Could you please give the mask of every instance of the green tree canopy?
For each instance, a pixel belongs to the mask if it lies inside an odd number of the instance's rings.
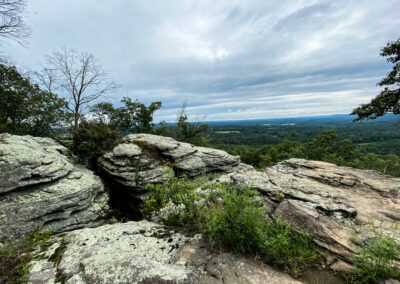
[[[388,62],[393,64],[392,70],[388,74],[388,75],[377,84],[385,88],[369,103],[361,105],[353,110],[354,111],[350,114],[357,115],[356,121],[367,119],[374,119],[387,113],[400,114],[400,106],[399,102],[400,98],[400,38],[395,41],[389,42],[381,51],[380,55],[386,58]]]
[[[148,106],[138,101],[132,101],[132,99],[126,97],[121,101],[125,106],[114,108],[111,103],[103,102],[97,104],[91,108],[91,111],[98,120],[108,124],[112,128],[117,130],[122,133],[151,133],[154,127],[153,120],[154,113],[162,106],[161,102],[151,102]]]
[[[32,84],[29,79],[25,78],[19,73],[15,67],[0,64],[0,132],[8,132],[14,134],[29,134],[37,136],[45,136],[50,134],[53,127],[65,117],[65,110],[66,102],[53,93],[41,90],[36,84]]]

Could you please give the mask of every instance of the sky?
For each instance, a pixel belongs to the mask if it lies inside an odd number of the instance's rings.
[[[44,62],[44,56],[65,46],[94,54],[121,87],[101,99],[116,104],[125,96],[145,102],[162,101],[163,107],[156,113],[155,120],[175,121],[178,106],[187,101],[188,111],[192,116],[203,117],[207,120],[230,120],[305,116],[344,113],[350,113],[354,107],[367,102],[380,91],[376,84],[389,71],[390,65],[378,54],[386,42],[400,38],[400,0],[338,0],[334,1],[236,0],[173,0],[112,0],[28,0],[27,16],[26,21],[33,31],[30,43],[26,48],[10,42],[4,47],[5,53],[11,56],[19,65],[33,68]]]

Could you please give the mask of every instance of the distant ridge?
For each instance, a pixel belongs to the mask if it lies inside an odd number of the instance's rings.
[[[330,115],[306,116],[295,117],[275,118],[256,119],[238,120],[226,120],[220,121],[214,120],[200,122],[206,124],[218,126],[229,125],[256,125],[272,123],[288,123],[311,122],[352,122],[356,116],[347,114],[334,114]],[[375,121],[388,121],[398,119],[398,116],[391,114],[387,114],[382,117],[378,118],[374,120],[366,120],[364,123]],[[175,123],[167,123],[170,125],[175,125]]]

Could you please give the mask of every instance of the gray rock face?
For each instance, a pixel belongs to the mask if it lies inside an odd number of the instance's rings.
[[[160,183],[176,175],[184,174],[190,176],[194,176],[209,172],[218,172],[227,173],[232,171],[240,162],[239,156],[232,156],[223,151],[209,148],[198,147],[185,143],[179,142],[171,138],[147,134],[133,134],[125,137],[120,145],[116,146],[113,150],[99,159],[99,164],[101,168],[115,183],[131,190],[138,196],[147,190],[141,184],[148,182]]]
[[[192,283],[301,283],[278,271],[276,271],[267,266],[227,254],[213,255],[202,244],[202,238],[188,238],[181,234],[157,224],[145,221],[115,224],[77,230],[57,237],[51,240],[52,245],[43,252],[37,251],[37,257],[32,262],[29,278],[29,283],[54,283],[58,281],[66,283]]]
[[[395,237],[400,243],[400,232],[398,228],[400,217],[400,179],[382,175],[372,171],[367,171],[344,167],[339,167],[333,164],[322,162],[297,159],[290,159],[270,168],[266,168],[262,173],[249,169],[241,169],[233,173],[220,177],[220,181],[230,182],[249,186],[258,190],[263,196],[270,216],[274,218],[279,217],[296,227],[309,233],[317,244],[347,262],[351,262],[351,254],[358,249],[354,239],[363,242],[372,236],[374,229]]]
[[[40,138],[28,136],[18,136],[6,134],[0,134],[0,239],[28,234],[38,227],[56,232],[102,224],[102,218],[108,208],[108,198],[104,190],[101,180],[90,171],[75,165],[65,156],[67,149],[49,138]]]

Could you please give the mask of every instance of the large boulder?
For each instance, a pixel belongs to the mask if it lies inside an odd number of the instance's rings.
[[[98,225],[104,222],[103,218],[108,210],[108,199],[101,180],[90,171],[74,164],[66,155],[67,149],[50,138],[41,138],[29,136],[19,136],[7,134],[0,134],[0,239],[16,237],[28,234],[38,228],[57,232]]]
[[[260,172],[249,169],[242,169],[219,178],[220,182],[230,182],[255,188],[262,194],[269,214],[273,218],[280,218],[290,223],[297,228],[308,232],[319,246],[329,251],[340,259],[351,262],[351,255],[359,249],[358,245],[366,242],[375,235],[381,233],[392,236],[400,242],[400,232],[399,228],[400,214],[400,179],[383,175],[373,171],[360,170],[347,167],[340,167],[330,163],[297,159],[291,159],[282,162],[275,166]]]
[[[141,221],[115,224],[77,230],[58,236],[50,240],[44,251],[37,250],[30,265],[29,283],[73,283],[195,283],[269,283],[274,284],[289,283],[300,283],[289,276],[260,263],[228,254],[211,254],[204,245],[200,236],[189,238],[173,230],[151,222]]]
[[[116,146],[112,151],[105,154],[99,160],[99,166],[105,179],[112,189],[111,192],[112,203],[117,207],[125,211],[134,212],[130,217],[135,217],[136,214],[140,214],[137,210],[140,204],[145,197],[147,191],[144,185],[148,183],[161,183],[175,176],[187,176],[192,177],[210,172],[228,173],[236,169],[240,162],[240,157],[230,155],[224,151],[202,147],[197,147],[187,143],[179,142],[171,138],[147,134],[132,134],[123,138],[122,143]]]

